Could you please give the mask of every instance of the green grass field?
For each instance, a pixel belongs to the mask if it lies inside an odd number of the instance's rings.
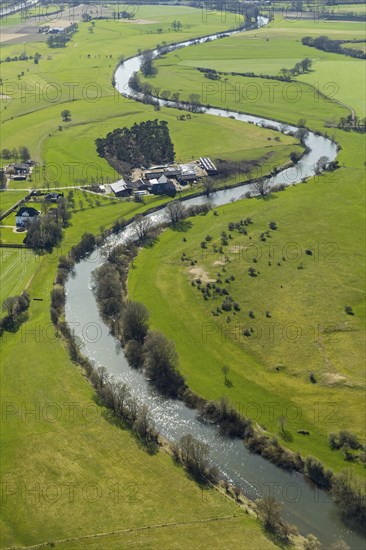
[[[0,211],[3,212],[7,211],[10,208],[20,200],[26,196],[27,192],[23,191],[10,191],[12,192],[5,191],[1,191],[0,194]]]
[[[7,335],[2,352],[2,402],[8,404],[1,431],[2,446],[1,469],[5,489],[2,505],[2,547],[13,545],[27,545],[62,539],[76,538],[97,533],[111,533],[125,529],[134,529],[165,523],[187,523],[186,530],[190,530],[189,523],[200,519],[204,522],[222,517],[232,516],[232,536],[236,544],[246,531],[256,544],[272,547],[261,533],[259,525],[239,511],[237,507],[213,491],[202,492],[196,484],[188,480],[181,469],[173,467],[171,459],[163,453],[151,457],[138,446],[132,436],[108,421],[105,411],[94,403],[92,390],[80,371],[70,361],[66,352],[55,335],[49,321],[48,305],[55,266],[45,257],[29,289],[31,297],[43,298],[43,302],[32,302],[27,323],[16,335]],[[206,544],[210,537],[214,540],[222,528],[220,522],[210,522],[210,535],[205,528],[197,532],[197,545]],[[161,529],[157,536],[162,540],[169,537],[168,529]],[[33,407],[39,407],[39,415],[26,414]],[[64,548],[74,548],[74,542],[69,542]],[[123,544],[124,536],[120,536],[119,543]]]
[[[336,430],[345,423],[360,434],[362,401],[361,370],[356,363],[363,319],[360,283],[361,243],[356,235],[363,223],[362,136],[335,132],[343,148],[339,156],[342,167],[334,183],[329,175],[316,182],[290,189],[269,202],[247,201],[219,209],[219,216],[193,219],[193,228],[184,234],[167,231],[153,250],[141,252],[129,280],[131,296],[144,300],[150,309],[153,325],[176,339],[182,370],[193,390],[212,398],[227,392],[232,401],[245,408],[249,400],[278,400],[281,407],[297,405],[304,417],[288,426],[295,439],[287,445],[318,456],[337,470],[345,465],[340,454],[328,452],[325,437],[335,426],[323,424],[332,411],[326,405],[339,404]],[[96,404],[93,390],[71,360],[50,323],[49,306],[58,257],[78,241],[85,230],[96,234],[122,216],[126,218],[163,203],[165,198],[150,197],[144,205],[127,201],[87,200],[81,191],[74,191],[75,209],[60,249],[44,257],[28,271],[29,257],[23,270],[20,251],[11,251],[5,260],[4,295],[19,293],[31,279],[28,289],[32,299],[27,323],[16,333],[2,336],[1,367],[3,422],[0,435],[2,446],[0,469],[3,478],[2,527],[1,547],[57,541],[60,548],[201,548],[273,548],[258,523],[212,489],[204,493],[163,452],[151,457],[140,447],[132,436],[109,421],[106,412]],[[31,185],[56,187],[63,179],[51,170],[76,168],[73,176],[64,179],[82,178],[86,165],[92,178],[101,170],[107,179],[116,177],[106,163],[96,156],[92,140],[123,123],[159,116],[169,121],[178,157],[187,160],[205,154],[237,159],[261,156],[268,147],[275,146],[273,159],[280,163],[296,145],[283,137],[279,143],[266,140],[272,133],[233,121],[195,115],[190,121],[178,122],[174,110],[157,113],[148,107],[115,98],[110,79],[119,55],[128,56],[164,40],[174,41],[231,26],[217,14],[205,24],[201,13],[185,7],[140,6],[139,17],[153,21],[147,25],[98,21],[92,36],[84,24],[64,50],[48,50],[43,43],[27,44],[27,54],[40,51],[44,57],[38,66],[30,61],[3,64],[4,82],[1,93],[10,94],[10,84],[16,85],[13,99],[2,103],[2,147],[28,145],[34,158],[47,165],[47,181],[35,172]],[[354,308],[355,331],[343,333],[340,341],[323,344],[315,361],[304,340],[299,361],[292,347],[286,371],[275,373],[271,367],[278,356],[286,357],[287,349],[280,340],[271,355],[257,343],[236,343],[230,336],[225,344],[225,363],[230,365],[231,390],[224,386],[222,372],[222,343],[213,338],[211,347],[201,346],[202,323],[217,321],[190,283],[191,276],[177,256],[183,249],[195,253],[203,234],[210,232],[217,238],[221,226],[245,211],[254,218],[254,237],[275,216],[280,244],[296,238],[303,247],[330,240],[339,244],[339,262],[335,271],[330,265],[308,264],[305,271],[324,293],[307,288],[289,264],[278,268],[286,286],[296,295],[296,323],[307,323],[319,300],[319,318],[347,299]],[[281,324],[292,314],[290,292],[280,295],[279,280],[266,266],[258,286],[247,293],[248,279],[244,290],[235,282],[243,319],[246,307],[263,311],[265,295]],[[323,129],[324,119],[341,116],[348,111],[332,103],[317,109],[308,98],[299,106],[299,113],[286,102],[267,108],[264,101],[252,105],[253,112],[294,123],[304,115],[314,127]],[[284,21],[281,32],[273,23],[271,35],[285,33],[291,48],[299,37],[299,31]],[[99,102],[86,101],[81,90],[90,81],[100,86],[102,97]],[[44,93],[53,81],[61,86],[61,97],[51,102]],[[25,45],[4,45],[0,59],[21,53]],[[347,380],[331,385],[324,384],[324,372],[344,375]],[[337,28],[351,39],[360,27],[344,24]],[[175,33],[167,30],[175,18],[184,22],[183,32]],[[62,125],[60,111],[68,107],[72,112],[72,122]],[[279,430],[276,422],[263,417],[257,420],[275,433]],[[296,428],[308,426],[312,436],[305,441],[296,434]],[[318,385],[310,385],[307,378],[310,365],[319,377]],[[75,101],[69,102],[67,82],[76,82]],[[304,21],[300,32],[319,32]],[[147,295],[146,275],[156,291]],[[169,304],[163,290],[172,290]],[[172,270],[180,285],[172,284]],[[327,298],[334,292],[333,302]]]
[[[301,45],[302,36],[325,34],[334,39],[361,38],[365,35],[362,23],[326,23],[312,24],[307,21],[297,21],[291,22],[281,19],[275,19],[269,26],[253,32],[240,34],[211,43],[206,43],[172,53],[155,62],[159,72],[156,77],[148,79],[151,84],[160,88],[180,92],[182,98],[187,99],[190,93],[199,93],[203,103],[210,103],[283,120],[283,113],[286,112],[286,120],[293,121],[305,116],[310,124],[315,124],[315,120],[323,113],[322,121],[331,118],[330,107],[334,112],[334,105],[330,106],[315,92],[320,92],[342,103],[353,106],[360,117],[366,116],[363,98],[365,94],[365,62],[342,55],[328,53]],[[296,78],[296,84],[285,83],[260,79],[250,79],[236,76],[222,77],[220,82],[205,79],[202,74],[194,70],[195,67],[209,68],[226,72],[253,72],[257,74],[277,75],[282,68],[291,68],[307,56],[313,60],[312,72]],[[337,116],[342,116],[339,109]]]
[[[343,428],[353,429],[362,438],[364,425],[364,370],[362,355],[365,328],[363,275],[364,263],[360,255],[365,243],[354,237],[365,222],[362,206],[357,206],[358,197],[362,196],[362,171],[359,156],[352,168],[355,172],[352,184],[347,186],[347,200],[342,196],[348,171],[343,169],[318,181],[287,190],[266,201],[256,199],[237,202],[218,209],[219,216],[198,217],[192,220],[193,228],[184,233],[169,230],[164,233],[155,247],[141,251],[129,276],[129,291],[132,299],[143,302],[150,311],[153,328],[160,330],[176,343],[182,372],[193,390],[211,400],[225,394],[245,413],[249,403],[255,403],[262,412],[254,418],[275,434],[279,433],[278,416],[295,406],[302,414],[288,425],[294,440],[285,444],[306,454],[313,454],[337,470],[346,466],[342,455],[328,450],[327,433]],[[200,292],[190,284],[193,279],[216,280],[218,271],[233,300],[240,304],[240,312],[213,316],[211,312],[221,305],[223,298],[204,300]],[[220,232],[228,230],[228,223],[248,217],[254,219],[246,238],[235,232],[223,254],[214,254],[212,243],[220,244]],[[260,234],[266,231],[271,220],[276,221],[278,228],[265,243],[260,240]],[[233,388],[225,387],[221,369],[223,365],[229,366]],[[271,402],[278,403],[278,414],[271,419],[262,404]],[[199,247],[207,234],[213,237],[206,252]],[[180,259],[184,253],[198,263],[193,267]],[[248,267],[255,267],[261,274],[254,279],[248,275]],[[327,423],[325,415],[332,410],[332,402],[338,412]],[[309,429],[311,437],[305,438],[295,432],[299,429]],[[321,404],[323,417],[315,417],[314,406]],[[344,305],[351,305],[355,313],[353,317],[346,315]],[[243,330],[253,328],[254,337],[244,337]],[[308,378],[313,371],[318,382],[314,386]],[[354,146],[361,141],[356,138],[349,141]],[[248,316],[250,309],[255,313],[255,320]],[[313,256],[306,255],[307,248],[313,250]],[[224,282],[233,274],[235,281]],[[265,311],[270,311],[271,318],[266,318]]]
[[[237,546],[244,535],[253,545],[269,549],[275,546],[263,535],[260,525],[224,497],[212,490],[202,491],[180,468],[174,467],[171,459],[163,453],[151,457],[139,446],[129,432],[122,430],[109,421],[106,412],[95,403],[93,391],[82,374],[71,362],[66,351],[55,334],[49,319],[49,301],[58,257],[79,240],[81,231],[88,230],[98,233],[102,221],[106,227],[121,216],[131,216],[148,206],[135,203],[119,202],[115,204],[80,210],[73,214],[70,227],[66,229],[61,249],[40,258],[25,250],[2,250],[2,298],[21,292],[32,277],[28,290],[31,297],[43,300],[32,301],[27,322],[16,334],[5,334],[2,338],[1,368],[2,402],[7,405],[1,431],[2,448],[0,468],[5,489],[2,501],[2,529],[1,546],[36,544],[42,542],[75,539],[62,543],[62,548],[92,547],[93,539],[82,539],[91,535],[107,533],[96,542],[104,548],[115,548],[126,544],[143,545],[149,531],[138,531],[152,527],[152,544],[167,544],[172,537],[194,537],[196,547],[209,546],[220,548],[226,535]],[[31,407],[39,408],[39,415],[27,414]],[[164,199],[156,198],[153,204],[158,205]],[[51,416],[57,408],[57,417]],[[126,534],[118,531],[131,530]]]
[[[362,43],[344,43],[343,46],[345,48],[353,49],[357,49],[362,50],[365,54],[366,50],[366,43],[364,42]]]
[[[0,248],[1,260],[0,285],[0,299],[1,303],[9,296],[19,295],[27,287],[35,273],[38,269],[42,259],[32,251],[23,249]]]
[[[146,304],[151,313],[153,327],[159,329],[176,342],[183,373],[192,389],[207,398],[216,398],[225,393],[245,414],[248,403],[258,404],[262,412],[255,419],[273,433],[279,434],[278,415],[271,418],[265,413],[261,404],[276,400],[282,413],[294,405],[302,414],[289,425],[293,440],[284,444],[305,454],[313,454],[337,470],[347,466],[341,454],[330,451],[327,441],[328,433],[343,427],[364,435],[364,372],[363,361],[364,317],[363,258],[364,242],[360,240],[360,228],[365,228],[363,175],[364,167],[364,137],[335,130],[331,133],[343,148],[338,157],[343,169],[314,180],[307,185],[289,189],[267,201],[259,200],[244,201],[218,209],[219,216],[193,219],[193,229],[184,234],[168,230],[153,249],[141,252],[129,279],[130,296]],[[235,235],[226,252],[230,260],[221,278],[235,277],[229,288],[241,308],[241,312],[212,316],[221,300],[204,301],[199,291],[190,284],[198,276],[214,280],[222,270],[221,257],[212,253],[212,246],[204,260],[200,244],[208,234],[218,243],[220,232],[227,229],[227,223],[251,216],[255,224],[249,228],[250,239]],[[168,72],[172,88],[179,91],[184,98],[205,84],[216,86],[185,62],[192,59],[192,65],[200,66],[202,49],[209,58],[210,47],[220,52],[220,64],[232,58],[234,38],[228,38],[215,43],[186,48],[180,53],[181,61],[173,53],[158,61],[159,71],[153,82],[162,89],[169,88]],[[251,106],[250,111],[295,123],[301,115],[311,127],[324,130],[324,125],[338,118],[343,109],[336,101],[316,102],[304,95],[294,106],[279,99],[270,106],[262,97]],[[298,41],[304,34],[323,33],[322,29],[308,23],[294,23],[288,33],[288,21],[279,26],[274,21],[269,28],[242,35],[236,42],[246,43],[243,49],[250,56],[248,43],[261,45],[252,48],[252,60],[263,57],[267,38],[280,48],[272,55],[277,71],[279,50],[303,58]],[[349,81],[343,91],[342,101],[351,107],[362,100],[362,87],[353,89]],[[209,99],[212,105],[234,107],[235,101],[216,93]],[[267,230],[270,220],[275,220],[280,228],[265,242],[260,241],[260,234]],[[289,261],[284,252],[294,242],[301,255],[296,261]],[[221,369],[224,364],[230,366],[232,389],[225,386]],[[287,323],[294,323],[302,338],[286,337]],[[313,81],[325,78],[319,62],[314,64]],[[180,260],[183,252],[198,262],[194,269]],[[337,33],[347,35],[349,24],[337,23]],[[261,271],[257,278],[248,277],[248,269],[251,265]],[[296,433],[306,426],[312,435],[308,439]],[[315,417],[314,408],[323,402],[323,416]],[[355,316],[345,315],[345,305],[353,305]],[[276,245],[276,258],[269,257],[269,244]],[[329,62],[328,67],[335,79],[337,63]],[[243,331],[252,326],[254,337],[243,337]],[[239,82],[257,83],[259,79],[235,78]],[[154,281],[155,293],[150,292],[145,280]],[[313,371],[318,384],[312,384],[308,378]],[[248,111],[247,105],[242,102],[236,108]],[[207,322],[210,334],[202,341]],[[306,249],[315,250],[312,257],[305,254]],[[337,410],[337,415],[331,416],[332,403]],[[228,77],[226,84],[234,85],[233,77]],[[249,317],[248,312],[253,310],[255,319]],[[333,250],[335,262],[329,256]]]

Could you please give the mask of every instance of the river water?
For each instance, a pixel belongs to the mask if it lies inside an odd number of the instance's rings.
[[[342,520],[340,511],[325,492],[320,490],[298,473],[285,471],[246,449],[241,440],[222,437],[216,427],[202,422],[195,411],[188,408],[182,402],[164,398],[154,391],[141,373],[129,367],[120,346],[100,317],[92,288],[92,272],[103,263],[105,255],[110,248],[133,237],[133,227],[129,226],[117,236],[110,237],[105,244],[88,258],[76,265],[73,275],[66,282],[66,320],[80,339],[83,353],[97,366],[104,365],[112,376],[125,382],[136,397],[149,406],[158,431],[171,442],[177,442],[183,434],[190,433],[209,445],[211,462],[218,467],[223,476],[240,487],[249,498],[253,499],[273,494],[283,505],[283,515],[291,523],[295,524],[303,535],[314,533],[327,548],[335,539],[342,537],[353,550],[365,550],[365,539],[346,525]],[[290,185],[300,182],[302,178],[314,176],[314,165],[321,156],[327,156],[331,161],[337,157],[336,145],[326,138],[309,133],[306,143],[311,150],[304,156],[296,167],[292,167],[279,173],[270,180],[272,186],[280,184]],[[296,127],[281,124],[272,120],[211,108],[201,116],[216,116],[233,117],[237,120],[277,128],[282,131],[295,131]],[[126,61],[115,73],[116,89],[130,98],[133,94],[128,85],[128,81],[133,72],[138,70],[141,61],[138,56]],[[211,199],[215,205],[222,205],[245,197],[248,190],[255,191],[247,184],[231,189],[217,191]],[[163,209],[148,216],[157,224],[164,219],[165,213]],[[188,199],[185,204],[200,204],[208,199],[202,197]],[[176,47],[188,47],[193,41],[187,41]],[[171,103],[160,100],[162,105]],[[260,19],[260,24],[266,23]],[[212,39],[219,37],[215,34]]]

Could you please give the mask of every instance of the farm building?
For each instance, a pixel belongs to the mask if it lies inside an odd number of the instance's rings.
[[[154,179],[150,180],[150,191],[152,194],[159,195],[164,194],[172,196],[176,195],[176,189],[174,185],[167,177],[163,175],[158,179]]]
[[[182,164],[181,166],[180,164],[181,173],[177,178],[180,183],[183,183],[196,180],[197,176],[196,170],[195,169],[193,165],[189,164]]]
[[[149,179],[147,180],[157,179],[164,175],[165,169],[163,168],[157,168],[153,169],[145,171],[145,178]]]
[[[46,193],[45,200],[46,202],[50,202],[57,203],[58,199],[64,196],[64,193],[52,192],[47,194]]]
[[[127,197],[131,195],[132,190],[128,188],[126,182],[122,179],[110,185],[111,189],[112,190],[116,197]]]
[[[217,175],[218,171],[216,167],[213,163],[210,158],[204,157],[200,157],[199,161],[202,168],[206,171],[209,176],[212,175]]]
[[[40,215],[40,211],[39,211],[32,207],[21,207],[16,214],[16,226],[21,227],[25,227],[30,223],[32,222]]]

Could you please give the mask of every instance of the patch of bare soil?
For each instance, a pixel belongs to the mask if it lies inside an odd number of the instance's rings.
[[[195,266],[197,267],[192,267],[189,271],[190,274],[194,276],[194,278],[199,278],[205,283],[211,282],[215,282],[216,280],[209,277],[208,273],[203,269],[203,268]]]
[[[343,383],[346,381],[346,377],[340,374],[341,373],[337,373],[326,372],[323,376],[324,383],[327,385],[334,385]]]

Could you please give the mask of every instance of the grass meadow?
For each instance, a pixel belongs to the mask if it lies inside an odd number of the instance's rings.
[[[192,219],[192,228],[183,233],[167,230],[153,249],[141,251],[129,278],[130,297],[146,304],[151,313],[153,327],[160,330],[176,342],[183,372],[193,390],[207,398],[217,398],[223,394],[270,432],[280,437],[278,417],[293,407],[301,412],[297,418],[287,418],[291,439],[284,444],[305,454],[313,454],[338,471],[348,465],[341,454],[330,450],[327,441],[328,433],[346,427],[364,436],[364,303],[363,275],[365,246],[360,229],[365,227],[364,204],[364,136],[333,129],[329,132],[340,145],[339,161],[342,168],[331,174],[313,178],[309,183],[288,189],[267,199],[243,201],[217,209],[218,215]],[[232,59],[234,37],[214,43],[191,47],[179,52],[180,60],[173,53],[158,61],[159,71],[154,80],[161,89],[168,88],[167,73],[183,97],[199,90],[203,83],[215,86],[186,62],[201,67],[202,51],[209,59],[211,47],[222,52],[217,57],[221,64]],[[314,102],[310,95],[293,104],[279,100],[270,105],[262,97],[251,106],[250,111],[280,119],[295,123],[302,116],[311,128],[326,131],[324,127],[347,111],[334,100]],[[248,41],[259,46],[252,49],[252,65],[262,56],[269,38],[284,52],[296,52],[297,61],[304,57],[297,42],[305,34],[323,33],[323,29],[307,22],[295,22],[288,33],[289,22],[274,22],[267,28],[241,35],[242,51],[249,57]],[[219,271],[223,280],[234,276],[226,285],[241,311],[215,316],[211,312],[221,305],[220,299],[204,301],[200,292],[190,284],[194,278],[216,279]],[[233,234],[223,257],[212,252],[212,243],[220,244],[220,233],[227,230],[228,224],[248,216],[255,220],[248,237]],[[343,91],[342,102],[354,107],[354,97],[362,98],[362,88],[354,88],[348,82]],[[235,101],[218,93],[209,100],[212,105],[234,107]],[[264,242],[259,239],[274,219],[279,228]],[[221,369],[225,365],[230,367],[232,387],[226,387]],[[271,417],[263,404],[273,401],[278,405],[278,414]],[[207,253],[199,246],[208,234],[213,237]],[[312,78],[319,81],[322,77],[319,64],[315,63]],[[347,34],[350,24],[337,23],[337,32]],[[288,259],[286,251],[294,245],[300,254]],[[183,253],[198,263],[193,267],[181,259]],[[248,276],[248,267],[259,269],[258,277]],[[286,335],[287,324],[302,335]],[[352,305],[355,316],[346,315],[345,305]],[[306,438],[296,432],[300,429],[308,429],[311,435]],[[227,77],[226,85],[242,80],[238,77]],[[146,281],[154,281],[154,293],[150,292]],[[321,403],[324,413],[316,415],[314,410]],[[337,64],[329,62],[334,80]],[[243,336],[244,329],[253,329],[252,336]],[[238,109],[248,111],[247,103],[240,103]],[[309,380],[312,372],[316,380],[315,385]],[[246,79],[249,85],[261,79]],[[305,253],[312,249],[312,256]]]
[[[358,232],[364,223],[362,136],[335,131],[343,148],[338,157],[343,167],[333,175],[285,191],[268,201],[243,201],[218,209],[219,216],[196,218],[187,233],[165,232],[154,249],[141,251],[128,281],[131,297],[145,302],[151,313],[152,325],[176,341],[182,371],[193,389],[209,398],[227,393],[231,401],[245,408],[249,402],[278,402],[281,410],[292,405],[301,408],[302,418],[287,424],[294,439],[285,444],[322,459],[337,470],[344,466],[342,455],[328,451],[326,434],[345,425],[360,434],[362,403],[362,366],[358,364],[363,317],[360,275],[363,245]],[[90,205],[81,192],[75,192],[75,209],[60,249],[39,259],[29,253],[24,271],[19,250],[5,257],[4,294],[19,292],[28,284],[31,301],[28,320],[16,334],[3,334],[1,345],[1,395],[3,405],[0,466],[3,484],[1,547],[33,545],[57,541],[58,548],[82,548],[161,547],[223,548],[227,546],[270,549],[274,547],[255,520],[212,489],[203,492],[166,454],[148,455],[128,432],[115,425],[98,402],[83,373],[72,363],[49,318],[50,297],[59,256],[77,242],[84,231],[99,233],[101,227],[163,203],[165,198],[152,198],[144,204],[120,201]],[[288,155],[294,141],[268,142],[269,132],[234,122],[195,116],[189,121],[178,122],[174,111],[153,112],[151,108],[116,98],[110,81],[120,55],[128,56],[163,41],[175,41],[228,28],[231,22],[213,13],[206,22],[201,13],[187,7],[141,6],[138,17],[153,21],[146,25],[97,21],[93,35],[85,23],[64,50],[50,50],[42,43],[26,45],[28,55],[39,51],[43,56],[38,66],[31,61],[3,63],[4,80],[1,92],[13,98],[2,103],[2,147],[29,146],[32,156],[49,170],[75,163],[74,179],[82,177],[82,168],[91,163],[90,177],[101,171],[107,178],[115,176],[96,155],[93,140],[119,125],[158,116],[169,121],[178,158],[190,160],[192,155],[260,155],[269,145],[281,159]],[[236,272],[233,293],[242,306],[237,318],[247,323],[246,310],[252,308],[263,325],[263,309],[272,308],[274,321],[284,324],[293,318],[305,328],[317,323],[350,323],[341,308],[350,304],[355,311],[350,331],[341,331],[330,343],[322,332],[317,345],[306,336],[295,350],[280,339],[273,348],[265,341],[238,342],[229,334],[224,344],[215,332],[208,345],[202,345],[202,328],[207,322],[219,331],[221,322],[191,284],[192,275],[179,258],[183,250],[195,256],[207,273],[223,269],[199,259],[201,237],[211,232],[215,240],[230,220],[252,215],[254,241],[272,218],[276,219],[279,247],[294,240],[303,248],[334,241],[338,247],[338,264],[305,261],[302,272],[289,262],[275,268],[260,264],[261,275],[254,281],[247,276],[247,263],[230,262],[230,274]],[[264,101],[254,104],[251,112],[264,116],[271,108],[273,118],[295,123],[303,115],[311,127],[323,129],[324,119],[341,117],[347,110],[332,102],[319,108],[306,98],[295,110],[287,101],[267,108]],[[303,22],[300,28],[284,22],[262,31],[246,34],[245,41],[255,34],[271,33],[273,40],[285,32],[289,52],[305,32],[318,32],[319,27]],[[89,82],[103,94],[98,102],[82,97]],[[10,45],[2,47],[1,59],[21,53],[25,45]],[[278,433],[278,422],[264,417],[256,419],[269,431]],[[337,23],[339,31],[352,38],[359,26]],[[324,423],[332,412],[331,403],[338,405],[336,426]],[[194,79],[182,81],[182,95],[199,85]],[[183,32],[175,33],[168,29],[175,18],[184,22]],[[223,384],[223,359],[229,367],[230,389]],[[71,123],[62,123],[60,112],[67,107],[72,113]],[[188,66],[176,66],[170,80],[178,79],[180,69],[198,72]],[[48,184],[59,185],[64,177],[47,175]],[[296,428],[309,428],[310,437],[300,439]],[[307,378],[312,368],[319,382],[311,386]],[[47,182],[35,172],[33,185],[40,186]],[[338,383],[326,383],[325,372],[338,377]],[[70,102],[69,83],[74,83],[75,98]],[[272,368],[280,362],[285,368],[277,372]],[[54,92],[61,89],[61,97],[52,100]],[[342,101],[353,103],[346,94]]]
[[[222,96],[227,100],[222,102],[228,107],[243,111],[281,119],[285,111],[288,120],[305,116],[310,124],[314,124],[318,115],[324,112],[323,121],[329,116],[329,106],[316,93],[320,92],[331,98],[354,108],[360,117],[365,116],[365,108],[363,100],[365,89],[365,65],[363,61],[345,56],[325,52],[301,45],[301,38],[308,35],[315,36],[324,34],[334,39],[364,38],[364,27],[362,23],[328,22],[290,21],[277,18],[266,27],[249,33],[243,33],[211,43],[205,43],[171,53],[155,63],[160,70],[156,77],[149,79],[150,83],[163,89],[179,91],[186,100],[190,93],[200,93],[202,102],[218,105]],[[253,72],[257,74],[279,75],[281,68],[290,68],[306,57],[310,57],[313,61],[312,71],[307,74],[296,77],[296,85],[259,79],[252,79],[228,76],[219,83],[205,79],[202,74],[189,69],[197,67],[208,68],[226,72]]]

